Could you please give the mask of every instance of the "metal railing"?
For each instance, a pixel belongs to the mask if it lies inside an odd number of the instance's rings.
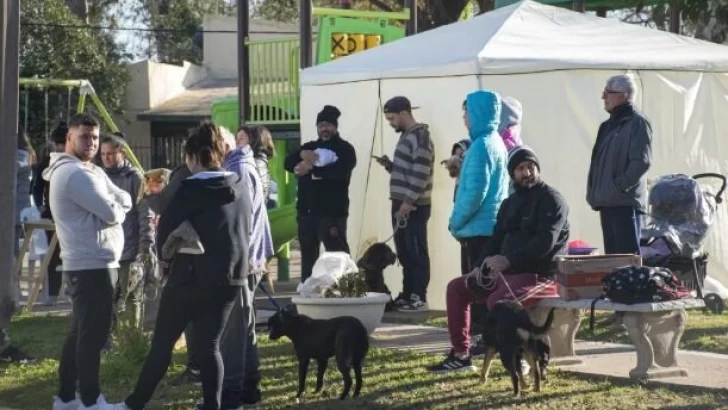
[[[250,123],[273,124],[294,124],[299,122],[300,115],[298,82],[299,76],[298,66],[300,47],[299,40],[295,38],[283,38],[277,39],[251,40],[247,42],[250,55],[250,96],[251,104]]]

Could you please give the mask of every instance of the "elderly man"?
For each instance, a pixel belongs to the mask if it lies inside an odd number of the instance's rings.
[[[637,90],[632,77],[628,75],[617,75],[608,80],[602,95],[605,109],[611,117],[600,125],[592,154],[587,187],[587,202],[595,210],[599,212],[602,226],[605,254],[640,254],[639,244],[642,219],[647,207],[647,187],[646,174],[650,167],[651,157],[652,130],[649,122],[633,105]]]
[[[442,363],[428,368],[434,372],[449,372],[475,369],[472,364],[470,344],[470,304],[475,303],[486,304],[490,310],[499,300],[517,298],[524,306],[528,306],[543,298],[558,297],[553,277],[556,271],[554,261],[556,256],[565,253],[569,235],[568,206],[563,196],[553,188],[541,181],[538,158],[531,149],[521,145],[510,152],[508,162],[508,171],[515,184],[515,192],[504,201],[499,209],[493,234],[485,246],[474,270],[467,275],[455,278],[448,284],[446,297],[448,329],[453,348],[448,356]]]

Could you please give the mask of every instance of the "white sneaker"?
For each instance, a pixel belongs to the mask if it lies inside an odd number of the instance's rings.
[[[78,410],[82,405],[81,401],[77,398],[71,401],[67,402],[63,402],[60,398],[56,396],[53,400],[52,410]]]
[[[129,410],[125,404],[126,403],[113,404],[107,403],[103,395],[101,393],[97,399],[97,403],[89,407],[82,405],[77,410]]]

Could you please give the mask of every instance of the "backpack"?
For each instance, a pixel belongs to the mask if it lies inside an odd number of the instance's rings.
[[[602,281],[604,288],[602,296],[594,300],[591,305],[590,328],[593,332],[595,304],[600,300],[607,299],[614,303],[625,304],[629,305],[633,304],[661,302],[691,297],[691,293],[681,283],[680,279],[667,268],[657,267],[650,267],[624,266],[606,275]]]

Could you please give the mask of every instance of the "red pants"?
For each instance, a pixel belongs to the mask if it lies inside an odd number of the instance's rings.
[[[486,303],[489,310],[499,301],[506,299],[514,299],[500,275],[496,280],[494,288],[483,298],[477,299],[466,286],[466,276],[461,276],[450,281],[447,287],[446,304],[448,323],[448,329],[452,345],[456,353],[467,353],[470,348],[470,303]],[[513,292],[525,307],[531,306],[541,299],[559,297],[556,284],[553,280],[541,278],[534,274],[516,274],[503,276]]]

